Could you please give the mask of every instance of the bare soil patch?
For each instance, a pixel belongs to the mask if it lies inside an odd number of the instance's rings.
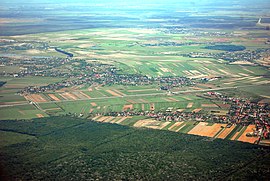
[[[128,104],[130,105],[124,105],[122,110],[125,111],[134,109],[133,108],[133,104]]]
[[[47,100],[40,95],[38,94],[31,94],[30,96],[34,102],[47,102]]]
[[[188,108],[192,108],[193,106],[193,102],[192,102],[188,104],[187,107]]]
[[[223,130],[221,134],[219,134],[217,138],[225,139],[229,134],[229,133],[237,126],[233,125],[229,128],[225,128],[224,132]]]
[[[97,106],[98,105],[94,102],[89,103],[93,106]]]
[[[202,107],[219,107],[215,104],[201,104]]]
[[[171,126],[167,129],[169,130],[171,130],[175,129],[175,128],[180,126],[183,122],[177,122],[175,123]]]
[[[143,104],[141,104],[141,108],[144,112],[145,108],[145,105]]]
[[[140,89],[138,90],[129,90],[126,92],[138,92],[151,91],[155,91],[157,89]]]
[[[60,99],[53,94],[49,94],[47,95],[55,101],[60,101]]]
[[[111,117],[109,116],[103,116],[95,120],[98,122],[102,122]]]
[[[120,124],[127,119],[131,118],[133,117],[128,116],[127,117],[123,117],[119,120],[114,123]]]
[[[192,130],[187,133],[190,134],[198,135],[202,136],[213,137],[222,129],[221,126],[226,126],[226,124],[218,124],[216,123],[211,126],[207,126],[208,123],[202,122],[199,123],[199,124],[195,126]]]
[[[249,125],[243,133],[238,139],[238,141],[253,143],[257,140],[258,140],[258,137],[247,137],[246,134],[249,133],[253,133],[254,128],[255,130],[255,125]]]
[[[121,95],[111,90],[107,90],[105,91],[114,96],[120,97]]]
[[[192,112],[198,113],[199,112],[203,109],[201,108],[196,108],[198,109],[194,109]]]
[[[41,114],[37,114],[35,115],[39,118],[45,117]]]

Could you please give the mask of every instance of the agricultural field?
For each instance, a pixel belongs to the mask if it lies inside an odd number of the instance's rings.
[[[227,93],[233,92],[235,96],[260,99],[269,99],[269,71],[266,67],[255,64],[256,62],[247,61],[243,62],[240,56],[238,61],[230,62],[221,58],[202,58],[202,54],[213,54],[225,51],[212,48],[204,48],[209,44],[225,43],[234,44],[245,46],[245,51],[250,51],[256,49],[267,49],[266,38],[257,38],[263,34],[269,34],[269,32],[262,30],[226,30],[223,34],[217,33],[213,35],[214,29],[208,29],[210,35],[206,34],[201,37],[203,30],[194,29],[194,33],[183,31],[176,34],[161,28],[151,29],[136,28],[104,29],[100,28],[95,29],[72,30],[60,32],[32,34],[4,37],[2,38],[18,41],[37,41],[49,43],[49,47],[57,47],[60,49],[73,54],[73,58],[76,62],[59,67],[55,70],[65,72],[71,65],[75,65],[79,59],[86,63],[99,62],[117,67],[119,74],[139,74],[150,77],[183,76],[194,80],[196,84],[189,86],[182,86],[174,87],[170,90],[173,94],[168,96],[168,91],[161,90],[159,84],[131,86],[127,85],[108,85],[96,86],[91,85],[73,86],[55,91],[55,90],[21,96],[17,93],[26,86],[42,86],[48,84],[52,84],[66,80],[66,78],[56,77],[35,77],[11,78],[2,76],[0,80],[8,82],[0,88],[1,94],[1,104],[5,106],[25,105],[32,101],[38,103],[41,107],[52,102],[57,102],[62,112],[80,113],[81,109],[85,112],[102,112],[110,110],[116,111],[122,109],[124,105],[131,104],[136,104],[133,108],[138,109],[150,110],[149,104],[156,104],[155,110],[165,109],[168,107],[177,107],[190,110],[192,108],[203,111],[206,106],[200,106],[201,102],[208,104],[207,100],[198,99],[195,94],[210,91],[219,91]],[[21,50],[15,50],[14,54],[18,56],[27,54],[27,51]],[[46,50],[49,56],[59,56],[50,54],[51,49]],[[201,83],[200,79],[206,79],[211,81]],[[76,105],[76,109],[70,110],[72,105]],[[190,95],[190,103],[185,102]],[[89,105],[85,102],[94,102],[95,104]],[[9,119],[20,118],[13,115]],[[36,56],[42,56],[37,50]],[[61,57],[62,53],[56,52]],[[191,51],[195,55],[189,55]],[[256,89],[259,85],[262,89]],[[100,105],[95,106],[97,101]],[[0,67],[4,70],[11,70]],[[28,56],[34,56],[29,53]],[[254,43],[256,40],[256,48]],[[193,101],[194,105],[190,105]]]
[[[53,33],[46,33],[30,35],[26,35],[13,37],[6,37],[17,41],[30,40],[38,40],[46,42],[50,42],[50,46],[59,48],[71,53],[78,59],[83,59],[87,62],[96,61],[117,65],[120,69],[122,73],[137,73],[149,76],[186,76],[192,78],[202,78],[210,76],[227,76],[233,78],[239,78],[249,76],[245,79],[248,79],[267,73],[267,69],[260,67],[254,67],[252,63],[244,62],[239,58],[239,65],[237,61],[229,64],[226,60],[211,58],[194,57],[195,55],[187,57],[185,55],[191,52],[197,55],[209,53],[218,53],[222,50],[208,50],[203,47],[208,44],[223,44],[227,42],[230,44],[243,44],[247,47],[245,51],[252,51],[254,48],[254,41],[256,40],[256,48],[267,49],[269,46],[265,42],[267,38],[259,39],[251,37],[256,33],[260,34],[260,31],[251,32],[242,30],[243,36],[237,38],[239,32],[232,31],[228,34],[215,36],[211,35],[201,38],[196,41],[196,34],[200,34],[200,30],[194,30],[194,35],[187,32],[179,32],[179,34],[172,34],[161,29],[133,29],[128,28],[124,29],[96,29],[84,30],[68,31]],[[26,53],[20,50],[15,54]],[[196,42],[197,47],[192,44]],[[259,82],[260,78],[256,81]],[[38,53],[36,56],[40,56]]]
[[[267,180],[270,176],[269,169],[270,123],[270,5],[267,0],[227,1],[218,0],[214,1],[204,0],[191,2],[187,0],[127,1],[114,0],[108,1],[61,0],[54,2],[47,0],[24,2],[17,0],[3,0],[0,5],[0,156],[0,179],[7,180],[243,180]]]
[[[228,110],[228,108],[218,107],[215,103],[214,105],[212,101],[195,96],[189,95],[181,96],[183,95],[173,96],[169,96],[165,94],[157,95],[140,94],[135,96],[113,96],[113,95],[101,97],[81,98],[76,97],[75,101],[71,95],[76,95],[71,93],[66,98],[60,97],[62,94],[54,93],[56,94],[49,94],[49,98],[46,94],[38,95],[32,95],[26,98],[30,101],[35,101],[40,106],[41,110],[47,111],[47,107],[62,109],[65,113],[69,112],[78,114],[82,113],[86,116],[88,116],[88,113],[103,113],[115,111],[133,110],[134,111],[151,111],[152,107],[155,110],[165,110],[169,107],[173,107],[174,110],[182,109],[187,112],[190,111],[200,112],[201,111],[209,112],[212,110]],[[57,100],[49,100],[58,96]],[[87,91],[85,94],[89,95]],[[216,102],[219,103],[219,101]]]
[[[204,122],[186,121],[177,122],[169,121],[160,121],[153,119],[146,118],[138,116],[130,116],[126,117],[126,116],[122,117],[120,116],[116,117],[110,116],[103,116],[99,115],[101,116],[96,116],[90,119],[99,122],[110,123],[114,124],[127,125],[137,128],[146,128],[153,129],[164,130],[195,135],[207,137],[215,139],[222,139],[238,141],[250,143],[254,144],[255,142],[259,140],[259,136],[246,136],[247,133],[252,133],[255,129],[255,125],[244,126],[228,125],[229,124],[213,123]],[[130,123],[132,119],[132,125]]]
[[[127,104],[135,104],[142,109],[149,109],[148,103],[164,102],[164,107],[157,105],[156,109],[165,109],[170,106],[175,106],[175,102],[183,102],[185,92],[194,97],[194,93],[212,90],[227,92],[234,92],[235,96],[249,96],[249,98],[264,98],[269,99],[269,69],[255,61],[262,58],[265,52],[257,55],[254,51],[265,51],[270,47],[266,43],[269,32],[259,28],[255,30],[247,29],[223,29],[217,30],[213,28],[192,28],[188,31],[184,28],[180,30],[171,28],[133,28],[102,28],[71,30],[10,36],[1,36],[3,40],[12,51],[5,49],[0,49],[2,55],[13,59],[13,64],[0,66],[2,74],[14,74],[13,78],[1,76],[0,80],[8,82],[0,90],[1,95],[0,99],[2,105],[26,104],[31,101],[39,103],[59,102],[63,107],[70,107],[72,101],[76,102],[79,100],[96,102],[103,102],[108,98],[107,107],[120,104],[119,106],[113,106],[112,110],[117,110]],[[29,59],[29,57],[42,57],[46,63],[46,58],[63,58],[65,54],[72,54],[72,58],[69,63],[58,65],[51,70],[63,73],[72,70],[76,74],[81,69],[80,65],[96,62],[116,66],[118,74],[137,74],[149,77],[156,77],[179,76],[186,77],[197,82],[193,86],[175,86],[169,91],[180,95],[172,95],[168,98],[167,91],[161,90],[159,84],[129,86],[129,85],[87,85],[72,86],[62,89],[21,96],[17,93],[26,86],[39,86],[75,79],[63,77],[48,77],[34,76],[18,78],[14,76],[27,67],[19,63],[22,59]],[[95,112],[105,112],[104,105],[98,106],[82,106],[75,109],[77,114],[80,110],[89,109]],[[201,107],[188,104],[187,108],[204,109]],[[236,60],[229,60],[230,54],[235,54]],[[197,98],[191,98],[191,102],[197,104]],[[200,82],[201,78],[210,80],[206,82]],[[154,96],[160,96],[159,101]],[[258,86],[265,87],[257,90]],[[71,69],[72,65],[78,67]],[[186,106],[181,105],[181,109]],[[32,41],[33,45],[29,47]]]

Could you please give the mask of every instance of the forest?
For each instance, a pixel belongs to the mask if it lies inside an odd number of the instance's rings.
[[[217,50],[232,52],[237,51],[242,51],[246,49],[246,47],[241,45],[215,45],[213,46],[209,46],[205,47],[206,49]]]
[[[2,180],[85,180],[86,178],[95,180],[195,180],[199,178],[202,180],[219,180],[242,179],[253,178],[259,180],[265,180],[270,177],[269,166],[269,156],[270,152],[269,148],[250,144],[232,141],[215,139],[208,138],[165,131],[130,127],[107,123],[98,123],[90,120],[63,116],[64,117],[54,117],[29,120],[9,120],[0,122],[0,136],[3,138],[0,145],[1,160],[1,174]]]

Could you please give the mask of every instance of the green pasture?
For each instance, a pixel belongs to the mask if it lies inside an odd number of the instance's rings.
[[[21,106],[4,107],[0,108],[0,110],[1,120],[16,119],[26,119],[37,118],[37,115],[35,114],[42,114],[44,116],[48,116],[44,112],[35,108],[34,106],[30,105],[23,105]]]
[[[26,101],[24,97],[19,95],[16,92],[18,91],[12,91],[11,89],[11,91],[7,89],[0,88],[0,102],[13,102]],[[6,93],[5,91],[6,89]]]
[[[182,94],[180,95],[170,96],[164,95],[150,96],[143,96],[119,97],[98,98],[94,99],[86,100],[74,100],[58,102],[51,102],[37,103],[43,111],[38,110],[33,106],[28,104],[19,106],[5,107],[0,108],[1,115],[1,119],[22,119],[35,118],[37,114],[42,114],[46,117],[46,114],[52,115],[75,114],[79,115],[81,113],[85,114],[83,115],[88,117],[90,109],[94,111],[91,113],[104,113],[118,111],[122,111],[124,106],[132,104],[135,111],[151,111],[150,104],[154,104],[155,108],[155,111],[163,110],[164,111],[168,109],[169,107],[173,107],[173,110],[182,109],[186,112],[190,112],[197,108],[201,108],[201,104],[212,104],[214,103],[206,99],[189,94]],[[220,109],[218,108],[205,108],[202,110],[208,112],[214,109]],[[193,103],[193,106],[191,108],[187,108],[189,103]],[[98,104],[95,106],[91,105],[91,103]],[[144,107],[144,109],[141,108]]]
[[[27,76],[29,77],[16,78],[12,78],[0,77],[0,80],[4,80],[8,82],[5,85],[5,86],[14,85],[14,84],[19,87],[25,86],[31,86],[46,85],[52,83],[58,82],[62,80],[64,78],[52,77],[45,77],[31,76]]]
[[[18,73],[20,71],[20,67],[18,66],[0,66],[0,73]]]
[[[28,135],[24,134],[16,133],[14,132],[0,131],[1,138],[0,143],[0,148],[7,146],[8,146],[19,143],[28,141],[36,138],[33,136]]]

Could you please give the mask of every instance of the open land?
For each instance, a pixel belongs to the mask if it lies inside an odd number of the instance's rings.
[[[107,180],[116,179],[146,180],[165,179],[178,180],[180,175],[183,179],[224,180],[249,178],[247,173],[254,173],[252,179],[268,178],[269,170],[258,176],[252,170],[257,163],[263,171],[264,159],[270,155],[257,148],[270,145],[270,72],[269,59],[270,55],[269,4],[263,0],[255,6],[252,0],[245,2],[238,1],[232,6],[225,2],[209,3],[201,1],[193,5],[182,2],[174,4],[161,2],[153,3],[142,2],[141,9],[135,4],[125,7],[118,2],[108,11],[106,3],[95,4],[91,3],[59,6],[53,3],[27,4],[19,5],[13,2],[5,2],[0,6],[4,11],[0,15],[0,111],[1,139],[1,156],[7,163],[8,178],[35,180],[54,177],[52,173],[60,173],[59,178],[64,179],[71,178],[62,171],[62,167],[69,168],[65,171],[74,173],[73,178],[84,179],[88,177]],[[22,168],[23,161],[35,158],[28,166]],[[158,165],[162,165],[159,173],[150,175]],[[18,165],[9,164],[8,161],[14,163],[14,157],[19,158]],[[183,156],[190,148],[197,152]],[[167,145],[169,150],[162,152],[163,144]],[[137,164],[146,165],[145,169],[137,168]],[[190,160],[198,160],[198,165],[194,166]],[[104,165],[103,169],[93,166],[99,164]],[[215,162],[225,165],[216,168]],[[158,149],[154,152],[149,150],[153,146]],[[153,160],[164,160],[151,165]],[[84,171],[79,173],[73,168],[79,168]],[[59,138],[59,147],[53,142]],[[187,146],[183,147],[182,138],[186,141]],[[45,147],[43,151],[38,149],[37,145]],[[212,169],[205,171],[201,165]],[[17,153],[16,149],[22,149],[22,154]],[[148,141],[142,144],[145,135]],[[47,172],[42,172],[47,163]],[[194,176],[194,167],[199,168]],[[212,154],[218,154],[210,158],[205,158]],[[132,170],[134,160],[138,162]],[[250,151],[240,148],[249,148],[255,151]],[[86,158],[91,158],[89,162],[84,162]],[[209,143],[209,150],[204,150]],[[79,137],[70,138],[73,134]],[[16,10],[20,15],[12,13]],[[194,11],[194,5],[199,8]],[[259,165],[254,159],[260,161]],[[179,140],[179,145],[174,142]],[[5,13],[13,16],[8,17]],[[81,142],[77,144],[79,138]]]

